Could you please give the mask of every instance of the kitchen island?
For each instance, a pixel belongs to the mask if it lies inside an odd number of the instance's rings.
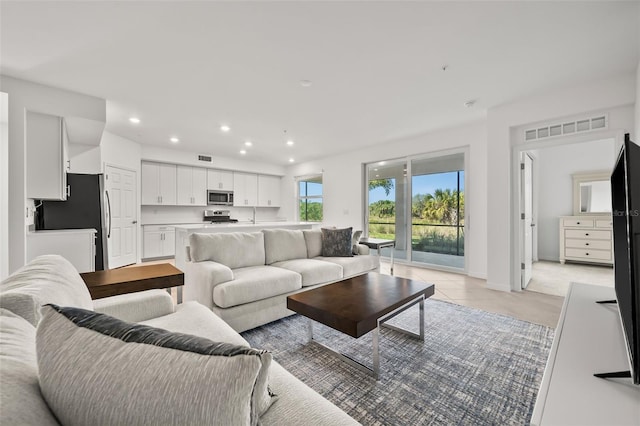
[[[284,229],[297,230],[310,229],[318,227],[322,224],[315,222],[299,222],[275,221],[273,222],[262,222],[254,223],[248,222],[226,223],[198,224],[175,225],[175,266],[180,270],[184,271],[186,260],[186,248],[189,244],[189,235],[193,233],[246,232],[254,232],[266,229]]]

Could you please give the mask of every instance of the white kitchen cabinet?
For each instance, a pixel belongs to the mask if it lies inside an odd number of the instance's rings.
[[[60,255],[66,259],[81,273],[95,271],[95,257],[96,253],[95,240],[97,231],[94,229],[67,229],[63,230],[46,230],[31,232],[27,232],[27,261],[30,261],[36,257],[41,255],[54,254]]]
[[[258,175],[258,207],[280,207],[280,177],[274,176]]]
[[[177,165],[177,193],[176,197],[177,201],[177,205],[200,206],[206,206],[207,204],[206,194],[207,186],[207,172],[205,168]]]
[[[26,154],[27,161],[26,168],[27,198],[34,199],[57,200],[67,200],[67,189],[66,174],[70,167],[68,156],[68,140],[63,118],[58,116],[26,111]]]
[[[245,206],[252,207],[258,205],[258,176],[255,174],[242,173],[234,172],[234,206]]]
[[[172,226],[158,225],[145,225],[143,228],[143,258],[146,259],[164,257],[170,257],[175,255],[175,230]]]
[[[234,173],[230,171],[219,170],[213,169],[207,169],[207,189],[212,190],[219,190],[234,191]]]
[[[141,168],[141,205],[176,205],[177,174],[176,169],[176,165],[160,163],[147,162],[143,162]]]

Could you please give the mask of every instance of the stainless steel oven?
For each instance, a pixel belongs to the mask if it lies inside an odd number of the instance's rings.
[[[207,205],[224,205],[229,206],[233,205],[233,191],[207,190]]]

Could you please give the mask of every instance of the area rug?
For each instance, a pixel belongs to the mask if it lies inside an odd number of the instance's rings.
[[[254,347],[270,350],[276,360],[294,375],[364,425],[529,425],[536,396],[553,338],[553,329],[504,316],[441,301],[427,300],[425,304],[425,341],[421,342],[403,334],[382,328],[380,340],[380,366],[381,376],[379,381],[307,342],[307,319],[298,314],[243,333],[243,337]],[[314,338],[352,356],[366,365],[371,365],[372,333],[355,339],[314,322]],[[418,305],[391,319],[390,324],[417,331],[419,316]]]

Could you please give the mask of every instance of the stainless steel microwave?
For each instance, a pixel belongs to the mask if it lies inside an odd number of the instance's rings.
[[[229,206],[233,205],[234,199],[233,192],[231,191],[207,190],[207,205],[225,205]]]

